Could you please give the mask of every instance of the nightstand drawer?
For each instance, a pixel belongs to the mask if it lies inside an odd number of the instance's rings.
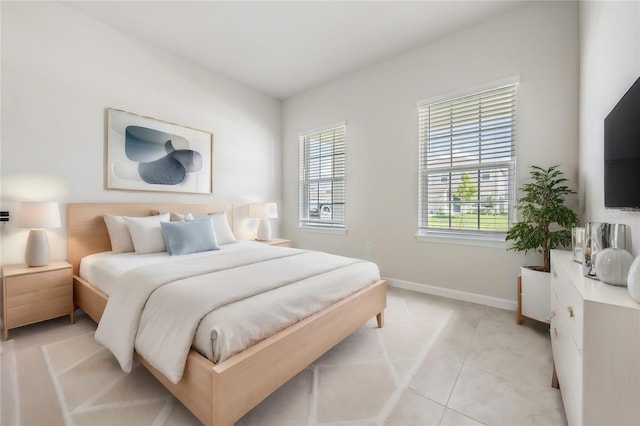
[[[66,285],[61,285],[35,289],[31,293],[23,292],[7,296],[8,306],[13,307],[28,305],[39,305],[46,304],[55,299],[65,297],[71,300],[72,296],[72,290],[70,290],[71,285],[65,284]]]
[[[71,276],[71,269],[62,269],[60,270],[8,277],[5,281],[7,298],[11,300],[19,299],[25,296],[40,300],[50,296],[57,289],[62,289],[68,292],[68,288],[72,285]]]
[[[67,290],[66,295],[60,295],[56,297],[38,301],[33,301],[27,304],[13,305],[7,308],[7,322],[6,327],[13,328],[18,326],[30,324],[45,320],[62,316],[69,315],[72,303],[72,299]]]

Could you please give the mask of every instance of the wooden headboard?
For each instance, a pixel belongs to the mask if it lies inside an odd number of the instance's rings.
[[[233,206],[229,204],[188,204],[166,203],[69,203],[68,208],[68,251],[69,261],[72,265],[74,275],[78,275],[79,271],[80,261],[83,257],[91,254],[111,250],[111,244],[105,223],[102,215],[107,213],[118,215],[137,217],[150,215],[152,211],[173,212],[184,214],[191,213],[195,216],[221,212],[225,212],[230,225],[233,229]]]

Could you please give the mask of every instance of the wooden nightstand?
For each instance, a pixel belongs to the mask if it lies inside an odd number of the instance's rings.
[[[29,267],[23,264],[2,266],[3,284],[3,315],[4,327],[3,340],[7,340],[9,329],[67,315],[70,316],[71,323],[74,323],[72,266],[65,261],[53,261],[42,267]]]
[[[292,243],[291,240],[283,239],[273,239],[265,241],[261,241],[255,240],[255,241],[266,244],[274,246],[285,247],[292,247]]]

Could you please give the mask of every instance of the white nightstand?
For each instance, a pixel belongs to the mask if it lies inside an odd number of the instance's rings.
[[[255,240],[255,241],[266,244],[274,246],[285,247],[292,247],[292,243],[291,240],[283,239],[273,239],[265,241],[261,241]]]
[[[72,265],[65,261],[52,261],[48,265],[40,267],[29,267],[23,264],[2,266],[3,282],[3,315],[4,325],[3,340],[7,340],[9,329],[67,315],[70,316],[71,323],[74,323],[73,294]]]

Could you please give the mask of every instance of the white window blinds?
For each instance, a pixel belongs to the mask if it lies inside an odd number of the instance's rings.
[[[460,97],[419,106],[419,235],[426,235],[433,231],[487,235],[506,233],[512,220],[514,196],[516,137],[516,99],[517,83],[504,86]]]
[[[346,149],[345,142],[346,126],[343,122],[320,130],[313,131],[299,135],[299,226],[331,229],[344,229],[346,218]]]

